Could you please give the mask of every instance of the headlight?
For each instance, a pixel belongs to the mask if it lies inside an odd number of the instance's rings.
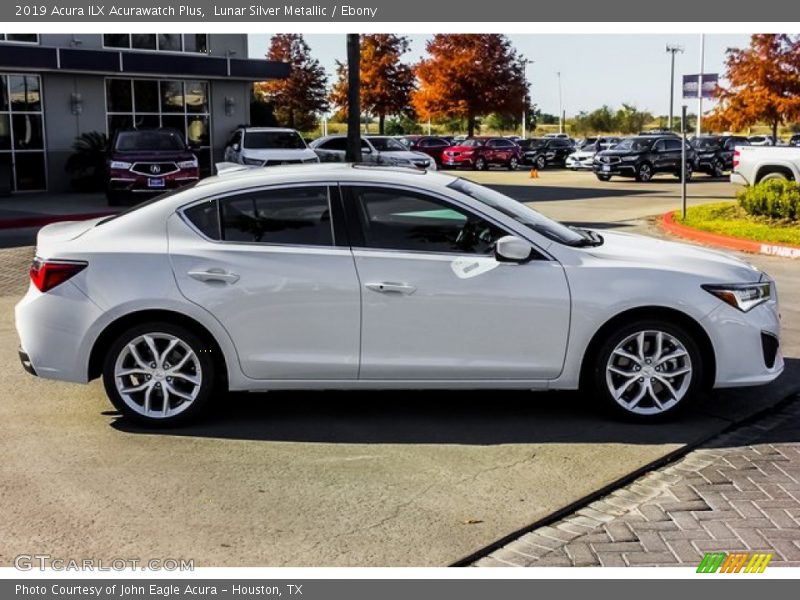
[[[263,160],[250,158],[243,158],[243,164],[247,165],[256,166],[263,166],[264,162]]]
[[[638,156],[622,156],[621,159],[623,161],[634,161],[638,159]]]
[[[702,285],[704,289],[728,304],[744,312],[747,312],[757,306],[769,300],[771,296],[771,287],[770,283],[759,282],[752,284],[734,284],[712,285]]]
[[[185,161],[181,161],[176,164],[179,169],[189,169],[198,167],[198,161],[197,158]]]
[[[132,164],[128,162],[120,161],[111,161],[110,164],[110,168],[113,169],[122,169],[127,170],[131,168]]]

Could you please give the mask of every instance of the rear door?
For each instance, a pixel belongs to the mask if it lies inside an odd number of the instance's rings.
[[[346,236],[335,223],[334,214],[339,212],[338,188],[314,184],[257,189],[202,201],[172,216],[168,223],[170,259],[179,289],[186,298],[204,308],[224,326],[233,340],[243,372],[252,379],[289,380],[352,380],[357,378],[360,335],[360,290],[352,255]]]

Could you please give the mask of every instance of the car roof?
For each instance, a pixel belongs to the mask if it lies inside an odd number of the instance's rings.
[[[405,184],[418,184],[427,187],[444,187],[453,182],[457,177],[412,168],[377,165],[370,163],[355,164],[349,163],[314,163],[265,168],[249,168],[234,170],[200,180],[192,189],[203,191],[203,197],[209,192],[229,192],[233,189],[265,186],[284,183],[307,183],[339,181],[352,181]]]

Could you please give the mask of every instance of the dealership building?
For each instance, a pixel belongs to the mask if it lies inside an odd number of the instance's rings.
[[[71,176],[64,168],[77,136],[91,131],[111,135],[121,127],[172,127],[183,133],[199,158],[202,174],[210,174],[213,163],[220,160],[226,140],[236,126],[249,122],[253,82],[288,77],[289,67],[286,63],[248,58],[247,35],[221,34],[0,34],[0,194],[45,190],[58,192],[70,190]]]

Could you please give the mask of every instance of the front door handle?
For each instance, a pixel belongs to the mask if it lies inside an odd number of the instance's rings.
[[[238,274],[220,269],[211,269],[204,271],[189,271],[188,275],[197,280],[204,282],[208,282],[217,281],[232,284],[238,281],[240,277]]]
[[[366,283],[365,287],[370,290],[382,293],[396,293],[409,295],[414,293],[416,291],[416,287],[407,284],[388,282],[380,282],[376,283]]]

